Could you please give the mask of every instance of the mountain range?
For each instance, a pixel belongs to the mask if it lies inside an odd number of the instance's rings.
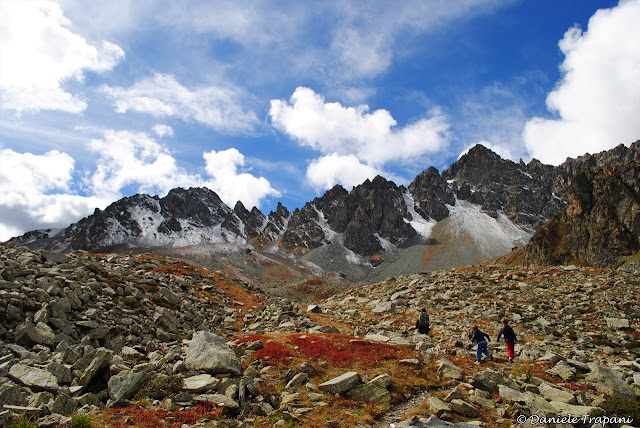
[[[559,242],[558,225],[567,223],[578,212],[591,212],[604,195],[624,193],[631,198],[625,213],[617,213],[619,233],[612,248],[625,254],[635,249],[640,229],[640,218],[637,214],[638,169],[611,168],[618,164],[631,165],[640,159],[640,140],[628,146],[620,145],[611,150],[567,160],[559,166],[546,165],[535,159],[527,163],[507,160],[481,145],[476,145],[443,172],[431,167],[418,174],[407,188],[378,176],[348,191],[339,184],[292,213],[281,204],[267,216],[254,206],[250,211],[239,201],[233,208],[224,204],[216,193],[206,188],[173,189],[164,197],[139,194],[121,199],[64,229],[34,230],[12,239],[7,243],[68,253],[77,250],[97,252],[130,251],[151,251],[192,259],[209,266],[218,267],[250,282],[257,279],[268,282],[332,275],[350,280],[378,280],[397,275],[473,264],[504,255],[528,243],[533,235],[537,244],[528,244],[522,259],[534,263],[580,260],[579,247],[588,252],[588,243],[597,228],[575,227],[567,245],[563,242],[565,257],[541,255]],[[627,178],[617,180],[618,185],[596,185],[595,195],[593,181],[620,174]],[[598,222],[606,219],[616,201],[609,201],[608,207],[596,208]],[[612,257],[599,257],[609,263],[617,262]],[[543,230],[544,239],[533,233],[537,230]]]

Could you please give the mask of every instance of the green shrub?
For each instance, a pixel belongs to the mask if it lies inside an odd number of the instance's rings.
[[[640,402],[639,400],[620,395],[614,395],[607,398],[605,402],[599,407],[603,410],[597,410],[591,413],[592,416],[603,416],[625,418],[629,418],[633,419],[632,426],[640,426]]]
[[[167,376],[165,375],[157,375],[150,380],[136,395],[137,399],[148,398],[161,400],[173,394],[180,392],[183,388],[184,382],[182,377],[178,375]]]
[[[77,414],[72,417],[70,424],[70,428],[89,428],[92,426],[92,422],[90,417],[88,416],[90,415],[82,414]]]

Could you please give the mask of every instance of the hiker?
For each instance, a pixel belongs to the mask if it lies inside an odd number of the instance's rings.
[[[508,320],[504,317],[501,321],[503,325],[499,332],[497,337],[497,341],[499,341],[501,336],[504,335],[505,345],[506,343],[507,352],[509,363],[513,363],[513,359],[515,355],[514,348],[517,337],[514,331],[508,324]]]
[[[480,364],[483,354],[487,356],[493,361],[493,356],[489,353],[488,348],[488,341],[491,339],[488,335],[480,330],[477,325],[473,325],[471,334],[468,336],[472,343],[477,343],[476,364]]]
[[[428,335],[430,330],[429,317],[429,316],[426,311],[426,308],[422,308],[420,314],[416,323],[416,327],[419,333]]]

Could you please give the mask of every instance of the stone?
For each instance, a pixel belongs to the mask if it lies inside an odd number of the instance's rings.
[[[345,393],[347,397],[359,400],[365,400],[371,402],[375,402],[387,404],[390,404],[391,400],[391,395],[387,388],[392,384],[391,376],[387,374],[383,374],[376,377],[370,381],[364,384],[358,385]]]
[[[576,369],[572,367],[563,360],[561,360],[550,369],[548,373],[554,374],[561,378],[562,380],[567,381],[572,381],[576,379]]]
[[[322,312],[321,307],[316,304],[310,304],[307,308],[307,312],[321,314]]]
[[[457,366],[452,362],[448,359],[443,357],[439,359],[436,363],[438,373],[442,378],[447,379],[460,380],[464,379],[465,375],[464,370]]]
[[[591,371],[587,376],[585,380],[591,382],[598,391],[603,392],[608,395],[612,395],[616,394],[625,396],[629,398],[635,398],[635,394],[630,386],[626,384],[619,374],[610,368],[592,363],[588,363]]]
[[[223,407],[225,409],[229,411],[237,411],[240,407],[238,403],[225,395],[219,394],[202,394],[194,397],[193,402],[200,404],[213,404],[219,407]]]
[[[372,313],[375,314],[391,313],[395,313],[396,309],[396,303],[391,301],[383,301],[385,302],[381,302],[372,309]]]
[[[506,400],[523,403],[527,401],[527,396],[523,393],[504,385],[498,385],[498,393],[500,397]]]
[[[551,401],[549,404],[554,408],[559,415],[566,415],[570,414],[576,416],[588,415],[597,409],[597,407],[589,406],[583,406],[568,404],[563,402],[555,401]]]
[[[540,395],[548,401],[556,401],[563,402],[569,404],[576,404],[576,399],[573,393],[553,387],[546,383],[542,383],[538,388]]]
[[[11,380],[35,390],[42,390],[52,392],[57,392],[59,388],[56,377],[48,371],[34,367],[27,366],[20,363],[13,365],[9,371],[8,376]]]
[[[334,394],[339,393],[344,393],[351,389],[360,383],[361,379],[359,374],[355,372],[347,372],[337,377],[325,382],[320,384],[318,388],[322,391],[326,393]]]
[[[27,398],[18,386],[12,382],[8,382],[6,383],[0,383],[0,403],[19,406],[23,406],[27,405]]]
[[[89,384],[103,369],[108,367],[108,364],[111,359],[113,355],[113,351],[109,350],[105,348],[98,348],[95,353],[95,355],[87,367],[82,373],[78,379],[78,385],[85,387],[89,385]]]
[[[194,333],[186,353],[185,364],[188,369],[195,370],[201,370],[211,374],[226,373],[232,373],[238,375],[242,373],[240,361],[232,349],[228,346],[223,338],[207,331],[198,331]]]
[[[126,370],[116,375],[111,377],[108,382],[109,397],[116,402],[132,398],[146,383],[152,376],[148,372],[142,371],[135,372],[130,370]]]
[[[498,385],[503,385],[512,387],[515,386],[513,381],[508,377],[504,373],[496,371],[492,369],[487,369],[472,376],[472,384],[478,388],[489,392],[494,393],[498,392]]]
[[[55,413],[46,416],[38,420],[38,428],[53,428],[69,426],[72,419],[71,417],[66,416],[59,414]]]
[[[63,364],[57,361],[51,361],[47,366],[48,371],[55,376],[59,384],[70,384],[73,380],[73,375],[71,369]]]
[[[218,379],[208,374],[201,374],[199,375],[191,376],[184,379],[184,383],[183,390],[196,393],[209,391],[214,388],[220,383],[219,379]]]
[[[480,416],[480,412],[471,404],[463,400],[459,399],[453,399],[449,404],[450,409],[454,412],[469,418],[477,418]]]
[[[50,347],[55,346],[55,335],[50,327],[46,324],[39,322],[38,324],[34,325],[30,323],[23,324],[17,327],[15,333],[15,340],[17,344],[29,347],[40,344]]]
[[[429,409],[435,416],[440,417],[445,413],[451,412],[451,408],[445,402],[438,398],[434,396],[427,397],[427,405]]]
[[[615,329],[624,329],[629,328],[630,324],[628,319],[620,318],[610,318],[606,317],[605,319],[607,326],[607,327]]]
[[[294,376],[287,384],[285,388],[290,390],[292,389],[294,390],[302,386],[306,383],[308,382],[309,378],[308,374],[303,372],[304,373],[299,373]]]
[[[454,399],[464,399],[464,395],[460,387],[456,386],[453,390],[448,393],[444,400],[445,402],[449,402],[453,400]]]

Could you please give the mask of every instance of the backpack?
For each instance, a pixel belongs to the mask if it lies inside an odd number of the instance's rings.
[[[429,322],[429,317],[427,313],[425,312],[421,312],[418,319],[416,323],[416,327],[421,333],[426,330],[427,333],[430,329]]]

